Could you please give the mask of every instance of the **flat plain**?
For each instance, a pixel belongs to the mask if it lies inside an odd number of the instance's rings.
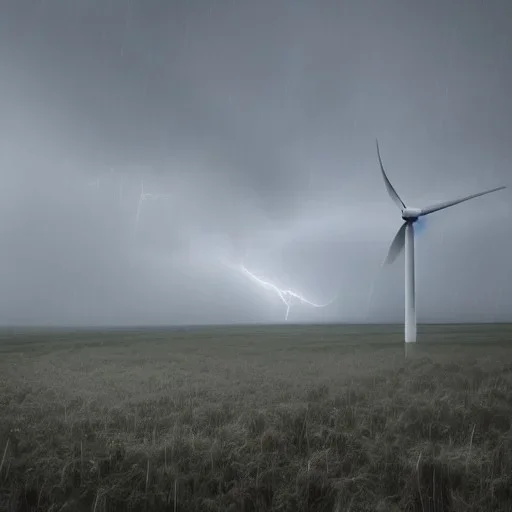
[[[401,326],[309,325],[214,327],[202,328],[117,330],[0,330],[0,510],[10,511],[151,511],[422,511],[512,511],[512,325],[503,324],[419,326],[419,342],[405,358]]]

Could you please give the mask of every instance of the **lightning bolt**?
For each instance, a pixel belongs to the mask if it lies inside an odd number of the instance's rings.
[[[322,308],[330,305],[338,298],[336,297],[327,303],[323,304],[319,304],[309,301],[300,294],[290,289],[282,289],[271,283],[260,278],[248,270],[242,262],[240,268],[241,272],[255,282],[267,290],[275,292],[286,307],[285,320],[287,322],[290,310],[290,309],[293,304],[297,302],[317,308]]]
[[[138,201],[135,222],[136,229],[139,223],[142,206],[144,201],[151,200],[155,201],[163,197],[169,197],[169,194],[155,194],[144,192],[144,185],[141,179],[141,193]]]
[[[107,171],[101,174],[87,184],[88,187],[94,187],[99,189],[102,184],[105,180],[110,181],[114,180],[117,184],[118,190],[117,195],[120,207],[123,203],[125,187],[124,188],[123,174],[112,167],[110,167]],[[135,219],[135,230],[138,227],[144,202],[150,200],[155,201],[164,197],[170,197],[170,194],[157,194],[145,192],[143,179],[140,183],[141,190],[137,204]]]

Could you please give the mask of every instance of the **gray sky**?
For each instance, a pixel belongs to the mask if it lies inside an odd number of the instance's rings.
[[[260,277],[297,291],[316,304],[338,299],[326,308],[292,305],[289,321],[403,321],[403,256],[391,266],[378,270],[401,220],[399,212],[387,195],[378,167],[374,143],[377,136],[388,175],[408,206],[419,206],[501,185],[511,185],[512,86],[512,6],[508,0],[389,1],[152,0],[2,0],[0,8],[0,166],[2,177],[0,275],[0,324],[172,324],[282,321],[286,309],[275,293],[260,286],[240,271],[240,261]],[[432,215],[417,240],[418,321],[477,321],[512,320],[512,188]],[[161,196],[144,200],[135,224],[142,179],[145,193]]]

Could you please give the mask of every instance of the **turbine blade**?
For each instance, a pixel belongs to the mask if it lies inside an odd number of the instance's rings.
[[[390,196],[395,203],[401,210],[407,208],[397,193],[387,176],[381,158],[378,140],[376,140],[377,151],[380,167],[385,184],[385,185]]]
[[[404,222],[400,228],[395,236],[389,249],[387,257],[384,264],[389,264],[393,263],[404,248],[405,244],[405,238],[407,222]]]
[[[450,207],[469,200],[478,197],[497,191],[501,190],[506,188],[506,186],[503,186],[495,188],[454,200],[442,202],[422,209],[421,210],[420,216],[424,216],[437,211]]]

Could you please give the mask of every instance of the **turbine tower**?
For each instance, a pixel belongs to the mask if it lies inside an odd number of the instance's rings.
[[[423,208],[408,208],[397,193],[387,176],[381,158],[378,141],[376,141],[377,151],[380,167],[386,188],[391,198],[400,209],[403,222],[391,244],[385,263],[392,264],[405,247],[405,343],[412,343],[416,342],[417,333],[416,320],[415,289],[415,266],[414,243],[414,224],[419,218],[477,197],[507,188],[503,186],[495,188],[453,200],[439,203]]]

